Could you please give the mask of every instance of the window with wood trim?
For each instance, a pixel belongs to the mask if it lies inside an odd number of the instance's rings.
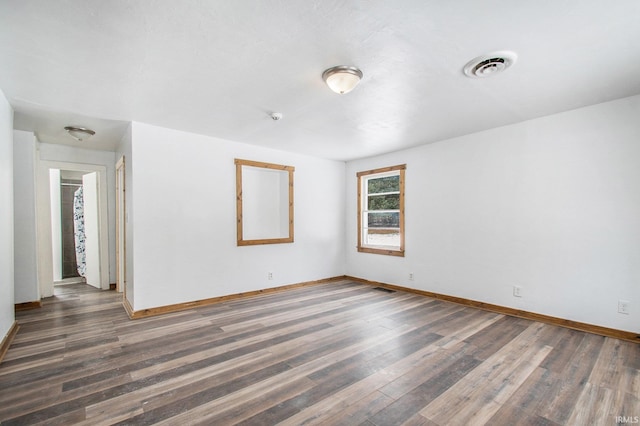
[[[404,256],[404,193],[406,164],[361,172],[357,172],[358,188],[358,251],[362,252],[398,256]]]

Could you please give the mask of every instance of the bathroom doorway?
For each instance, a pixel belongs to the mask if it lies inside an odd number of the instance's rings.
[[[53,280],[55,285],[62,285],[84,283],[100,288],[99,245],[99,225],[97,172],[91,172],[72,170],[49,169],[50,179]]]
[[[40,297],[49,297],[53,295],[54,284],[63,284],[70,281],[75,282],[81,281],[101,289],[109,289],[108,219],[107,208],[107,191],[106,166],[53,161],[38,161],[36,190],[38,278]],[[82,200],[83,213],[84,249],[75,243],[76,233],[74,227],[74,237],[73,250],[77,256],[68,255],[65,259],[63,252],[63,225],[69,233],[69,223],[62,225],[62,205],[70,200],[63,200],[62,187],[69,187],[69,194],[73,189],[74,201]],[[63,278],[63,269],[70,270],[75,260],[80,278],[76,276]],[[70,235],[66,233],[67,245],[70,245]],[[76,197],[76,193],[81,189],[82,197]],[[84,256],[78,256],[78,249],[82,252]],[[83,258],[78,266],[79,257]],[[62,186],[63,182],[71,184]]]

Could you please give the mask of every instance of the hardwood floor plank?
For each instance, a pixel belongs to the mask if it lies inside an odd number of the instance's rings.
[[[142,396],[136,396],[136,391],[113,401],[119,404],[125,404],[133,398],[143,399],[147,409],[155,406],[164,404],[164,399],[172,400],[178,397],[186,397],[191,394],[208,387],[211,380],[222,383],[235,378],[242,374],[246,374],[258,369],[262,366],[269,365],[281,361],[284,357],[297,355],[300,348],[306,348],[305,343],[312,339],[321,341],[327,338],[333,338],[333,333],[341,333],[332,329],[326,329],[310,334],[306,334],[297,339],[290,341],[296,345],[289,345],[288,341],[239,357],[233,358],[225,362],[211,365],[188,374],[183,374],[175,380],[163,382],[157,386],[150,386],[141,391]],[[347,324],[343,327],[345,332],[349,333],[353,327]],[[187,359],[180,363],[188,363]]]
[[[359,407],[369,406],[366,402],[362,405],[360,398],[367,400],[371,394],[383,395],[390,404],[394,399],[383,394],[379,390],[399,377],[414,373],[415,366],[430,362],[438,353],[445,352],[438,346],[438,340],[424,346],[417,351],[395,362],[328,397],[312,405],[308,406],[303,410],[282,422],[281,425],[311,424],[321,424],[334,422],[343,415],[352,415],[353,409],[352,405]],[[361,419],[353,424],[360,423],[366,419]],[[326,419],[330,416],[334,416],[334,420]],[[384,408],[387,404],[383,404],[378,409]]]
[[[77,410],[66,412],[56,417],[50,418],[35,424],[45,426],[66,426],[66,425],[79,423],[84,420],[84,409],[77,409]]]
[[[406,420],[402,423],[402,426],[441,426],[424,417],[418,413],[412,416]]]
[[[535,425],[615,424],[616,416],[640,416],[640,345],[480,310],[401,291],[386,293],[367,285],[345,280],[256,295],[158,316],[131,321],[121,305],[121,294],[80,285],[56,289],[56,296],[44,300],[42,309],[18,312],[17,319],[20,328],[0,368],[0,425],[48,424],[85,425],[140,424],[352,425],[385,426],[394,424],[437,426],[456,424]]]
[[[284,425],[306,424],[339,425],[351,424],[354,425],[360,424],[365,421],[390,404],[394,400],[378,391],[376,391],[366,394],[364,390],[360,395],[353,395],[351,400],[340,396],[336,396],[330,410],[325,411],[323,407],[308,408],[282,423]],[[365,396],[360,398],[363,393]]]
[[[456,383],[482,362],[469,355],[462,355],[449,358],[445,365],[441,368],[437,369],[428,379],[399,398],[393,403],[375,415],[370,419],[373,423],[378,425],[395,424],[400,424],[406,421]]]
[[[218,411],[229,409],[235,406],[243,404],[246,400],[246,395],[261,395],[270,391],[273,387],[280,386],[324,368],[377,345],[382,344],[395,337],[398,332],[403,333],[413,328],[404,327],[396,330],[384,331],[374,337],[368,338],[337,351],[308,362],[303,365],[295,367],[280,376],[251,385],[239,392],[233,393],[196,408],[184,414],[159,423],[160,424],[185,424],[196,419],[203,422],[216,415]]]
[[[285,386],[274,388],[267,393],[257,398],[247,398],[247,401],[241,405],[234,406],[232,409],[221,411],[219,415],[208,418],[206,421],[194,422],[194,425],[208,426],[212,424],[241,424],[251,418],[263,411],[265,406],[274,406],[281,402],[295,397],[313,388],[316,384],[304,377]],[[271,423],[259,423],[262,424],[273,424]]]
[[[474,335],[480,331],[493,324],[504,317],[504,315],[498,314],[491,314],[489,315],[484,315],[476,321],[472,321],[465,324],[460,328],[456,329],[452,329],[447,333],[440,329],[440,334],[444,334],[448,336],[448,338],[443,340],[441,344],[445,349],[456,345],[460,342]]]
[[[568,366],[585,337],[585,333],[568,329],[559,329],[550,325],[547,332],[552,334],[557,339],[549,344],[554,348],[547,358],[542,362],[541,367],[559,374],[562,374]]]
[[[308,391],[268,409],[251,418],[246,420],[246,424],[272,424],[280,422],[302,410],[307,406],[315,403],[346,387],[374,374],[380,367],[394,362],[417,350],[424,345],[439,339],[440,336],[427,332],[423,329],[417,329],[401,335],[397,338],[383,344],[377,345],[325,368],[316,371],[307,377],[315,382],[316,386]]]
[[[619,390],[614,392],[614,397],[609,414],[609,418],[617,418],[621,416],[635,419],[637,416],[640,420],[640,414],[637,413],[640,411],[640,394],[636,393],[630,393]],[[597,404],[601,404],[599,400]]]
[[[527,328],[531,323],[531,321],[505,316],[477,333],[467,338],[466,341],[476,346],[478,350],[475,355],[478,359],[486,359],[498,350],[503,347],[515,338]]]
[[[508,401],[508,405],[512,406],[527,413],[532,415],[541,411],[544,407],[543,401],[546,400],[549,394],[557,383],[557,375],[544,368],[539,367],[534,369],[521,386],[516,391]]]
[[[455,346],[433,352],[423,361],[412,367],[411,371],[396,378],[380,390],[384,393],[397,400],[442,372],[451,369],[451,364],[465,356],[470,356],[477,349],[471,345],[464,343],[459,343]],[[439,341],[434,344],[440,346]]]
[[[560,424],[567,424],[577,400],[586,384],[600,351],[605,338],[600,336],[585,333],[581,342],[575,350],[572,357],[565,368],[559,373],[550,374],[551,383],[545,394],[541,396],[539,410],[541,416]]]
[[[454,424],[484,424],[496,413],[548,354],[552,350],[547,345],[541,348],[536,345],[528,346],[532,336],[536,331],[536,325],[534,324],[511,343],[485,361],[423,409],[420,414],[437,423],[450,422]],[[456,407],[452,414],[451,407]]]
[[[533,415],[522,409],[508,404],[503,404],[499,410],[489,420],[486,424],[493,425],[505,425],[516,424],[519,426],[558,426],[559,424],[545,418],[539,416]]]
[[[605,338],[600,352],[594,364],[588,379],[589,383],[609,389],[614,391],[621,388],[623,376],[625,377],[624,365],[625,361],[622,352],[623,345],[618,339]]]
[[[77,389],[67,392],[58,391],[55,387],[54,392],[50,392],[42,395],[35,404],[30,398],[34,396],[29,394],[29,397],[21,399],[11,406],[11,410],[7,411],[7,417],[15,417],[24,416],[38,409],[44,409],[52,405],[58,404],[61,401],[68,401],[83,397],[86,394],[97,393],[103,390],[106,390],[112,387],[125,384],[131,381],[131,377],[126,376],[121,376],[102,382],[94,384],[83,389]]]
[[[284,361],[261,369],[240,377],[229,382],[213,386],[184,398],[171,402],[150,410],[146,410],[141,414],[118,424],[125,424],[148,425],[157,423],[159,421],[174,417],[206,403],[220,398],[228,394],[239,391],[251,384],[257,382],[276,376],[290,368]]]
[[[572,412],[567,421],[568,424],[585,425],[594,425],[615,423],[614,419],[611,415],[612,407],[614,402],[615,392],[603,387],[587,383],[583,389],[574,406]]]
[[[624,364],[625,366],[633,369],[640,370],[640,345],[631,345],[623,344],[623,352]]]
[[[360,334],[357,336],[361,339],[367,338],[369,340],[374,340],[380,337],[380,333],[376,332],[369,334]],[[268,350],[278,356],[273,358],[286,356],[288,351],[283,352],[279,352],[277,346],[271,346]],[[307,333],[299,338],[302,340],[308,340],[312,339],[317,342],[323,339],[319,336],[315,336]],[[198,389],[197,382],[195,387],[192,381],[188,387],[188,392],[192,392],[194,388]],[[243,368],[238,362],[239,358],[235,358],[238,367],[242,368],[243,371],[247,371],[247,367]],[[293,349],[305,347],[303,344],[299,344],[295,346],[294,345]],[[294,355],[294,358],[290,358],[287,362],[291,365],[291,361],[296,359],[298,357]],[[345,324],[345,328],[353,329],[353,325]],[[351,338],[349,344],[353,345],[355,339]],[[204,370],[198,370],[199,375],[204,374]],[[219,377],[215,377],[217,381],[224,380]],[[322,334],[323,330],[319,332],[314,334]],[[173,384],[172,388],[175,389],[176,384]],[[261,364],[264,365],[265,360],[263,360]],[[333,332],[329,328],[328,332]],[[286,343],[281,345],[286,347]],[[329,337],[331,336],[329,333]],[[174,393],[172,390],[172,394]]]
[[[125,422],[129,419],[143,413],[143,407],[139,404],[133,407],[128,406],[122,406],[110,407],[108,411],[98,412],[93,412],[92,417],[80,422],[76,425],[87,426],[105,426],[112,425],[118,422]]]
[[[83,379],[83,383],[88,383],[103,380],[104,378],[131,372],[136,380],[144,378],[154,374],[155,371],[169,369],[173,366],[179,366],[184,364],[183,358],[188,357],[194,354],[207,355],[211,356],[205,359],[202,356],[198,361],[201,363],[212,362],[212,357],[216,356],[220,359],[220,354],[231,345],[234,348],[246,345],[252,341],[246,337],[253,337],[258,336],[264,338],[264,330],[253,331],[245,333],[241,336],[235,335],[219,335],[215,329],[213,335],[209,335],[205,343],[197,344],[187,348],[179,346],[167,351],[163,354],[149,353],[149,355],[156,355],[140,359],[129,359],[132,363],[121,365],[110,370],[97,373]],[[258,341],[263,340],[262,344],[273,344],[274,340],[257,339]],[[237,351],[223,356],[228,356],[239,355]],[[277,333],[284,333],[286,330],[279,329]],[[246,351],[252,351],[251,347],[243,349]],[[151,370],[151,374],[146,374],[145,371]],[[286,339],[287,337],[280,336],[279,339]],[[206,351],[211,349],[214,354]],[[287,338],[293,338],[290,334]]]

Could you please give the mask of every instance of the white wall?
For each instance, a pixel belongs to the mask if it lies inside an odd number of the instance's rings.
[[[13,130],[14,142],[14,169],[13,173],[14,181],[14,243],[15,303],[31,302],[40,300],[37,277],[36,240],[35,180],[35,171],[34,166],[36,139],[32,132]]]
[[[288,171],[262,169],[254,167],[242,166],[243,234],[243,239],[248,240],[254,239],[285,238],[289,236],[289,228]]]
[[[39,150],[40,160],[47,161],[54,161],[98,165],[105,166],[107,171],[107,191],[108,225],[109,265],[109,283],[116,283],[115,258],[115,169],[116,157],[114,152],[75,148],[71,146],[42,143],[37,143],[37,149]]]
[[[486,302],[598,325],[636,332],[640,331],[640,122],[640,95],[470,135],[374,158],[350,162],[347,166],[347,274],[358,277]],[[406,163],[406,258],[400,258],[356,252],[356,171]],[[631,315],[617,313],[618,299],[631,301]],[[523,298],[512,296],[512,285],[522,286]],[[415,273],[415,281],[408,281],[409,272]]]
[[[137,310],[331,277],[344,274],[344,163],[320,159],[233,142],[134,122],[132,128],[133,177],[135,184],[134,210],[129,209],[129,222],[134,222],[135,290],[134,309]],[[246,159],[294,166],[295,212],[295,243],[236,247],[235,169],[234,158]],[[267,280],[267,272],[273,272],[273,280]]]
[[[0,342],[7,335],[15,320],[14,309],[14,217],[13,205],[14,201],[13,176],[13,111],[1,90],[0,93]]]

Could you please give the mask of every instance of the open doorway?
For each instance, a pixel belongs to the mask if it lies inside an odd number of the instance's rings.
[[[85,238],[84,247],[78,247],[75,241],[76,235],[74,228],[74,238],[73,249],[75,256],[67,255],[67,273],[73,264],[83,272],[76,274],[82,277],[67,277],[76,282],[83,281],[97,288],[109,289],[108,225],[106,166],[48,161],[38,161],[36,185],[37,237],[38,278],[40,298],[53,296],[54,283],[61,284],[65,282],[63,269],[65,261],[63,250],[63,226],[71,226],[62,224],[62,212],[63,196],[61,189],[63,183],[69,183],[69,194],[73,191],[74,201],[82,199],[83,215],[82,229]],[[74,197],[81,188],[81,198]],[[77,256],[77,250],[83,251],[83,256]],[[82,266],[78,264],[79,257],[83,257]],[[69,245],[70,237],[66,236]]]
[[[101,288],[100,277],[100,246],[97,172],[91,172],[72,170],[49,169],[50,185],[53,277],[54,285],[63,285],[85,283],[97,288]]]

